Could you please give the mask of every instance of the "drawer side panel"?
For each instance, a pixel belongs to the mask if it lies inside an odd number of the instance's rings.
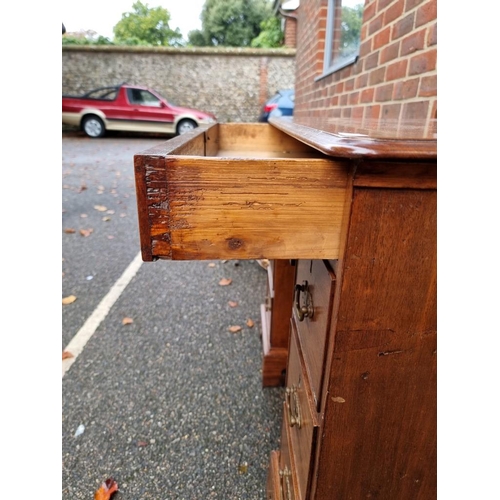
[[[337,258],[339,251],[339,237],[346,193],[347,170],[342,163],[319,159],[253,159],[195,158],[171,156],[166,158],[166,168],[169,202],[169,227],[171,235],[171,258],[175,260],[289,258]]]

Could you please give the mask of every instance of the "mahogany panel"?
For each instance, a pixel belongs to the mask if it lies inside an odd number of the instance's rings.
[[[377,188],[382,187],[424,189],[437,189],[437,162],[431,162],[422,163],[416,162],[368,162],[364,161],[358,163],[353,182],[355,186],[359,187],[363,186]]]
[[[336,277],[328,262],[324,260],[298,260],[296,282],[298,286],[306,282],[312,302],[313,317],[305,317],[300,322],[295,306],[293,310],[293,317],[297,330],[301,348],[304,357],[305,367],[310,379],[313,396],[317,408],[319,412],[321,388],[325,370],[325,357],[326,347],[329,337],[329,331]],[[299,296],[300,306],[304,304],[305,299],[303,291]]]
[[[279,347],[288,348],[289,336],[289,329],[290,313],[292,309],[294,293],[293,295],[295,280],[296,266],[289,260],[277,259],[272,262],[273,284],[271,325],[270,338],[272,347]]]
[[[280,489],[279,461],[280,452],[278,451],[271,451],[266,486],[266,500],[282,500]]]
[[[346,247],[341,294],[347,299],[342,299],[338,315],[337,331],[358,332],[385,332],[389,335],[393,332],[408,334],[437,330],[437,196],[435,190],[361,189],[354,190],[353,205],[348,240]],[[348,349],[337,339],[336,350]]]
[[[322,437],[316,461],[319,480],[314,484],[316,498],[338,500],[349,498],[376,498],[433,500],[436,496],[437,468],[436,438],[437,434],[437,363],[436,250],[437,214],[436,191],[423,189],[385,189],[355,188],[345,251],[342,260],[342,280],[337,289],[331,335],[334,339],[327,366],[329,377],[323,396],[324,415]]]
[[[437,140],[433,138],[417,139],[410,137],[403,137],[396,139],[392,137],[376,137],[375,131],[358,130],[348,123],[342,128],[342,120],[338,120],[334,132],[326,131],[327,127],[322,130],[316,123],[314,128],[285,117],[269,118],[269,123],[280,130],[333,158],[366,159],[373,159],[380,160],[380,158],[410,160],[435,160],[437,156]],[[378,132],[384,130],[382,122]],[[422,130],[417,125],[416,130]],[[343,129],[349,132],[344,133]]]
[[[297,482],[297,472],[294,454],[292,450],[289,421],[286,411],[286,404],[284,401],[283,406],[283,418],[281,426],[280,453],[279,467],[280,481],[280,500],[304,500],[300,492]]]
[[[303,357],[293,319],[291,322],[291,330],[286,388],[285,421],[289,428],[290,440],[297,476],[297,486],[303,499],[308,499],[312,480],[313,471],[312,466],[315,448],[319,432],[319,423],[308,376],[306,372]]]
[[[389,342],[383,342],[378,345],[335,353],[331,369],[332,376],[328,394],[326,399],[320,456],[318,462],[318,476],[322,479],[316,483],[315,498],[335,500],[370,498],[416,500],[431,500],[436,498],[437,470],[437,405],[436,332],[415,334]]]

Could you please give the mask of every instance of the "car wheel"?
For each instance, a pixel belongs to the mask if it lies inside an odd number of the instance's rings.
[[[176,130],[178,135],[181,135],[195,129],[198,126],[193,120],[189,119],[182,119],[177,125]]]
[[[94,115],[84,117],[82,124],[82,128],[86,135],[92,138],[98,138],[104,136],[105,132],[105,127],[103,121],[99,117]]]

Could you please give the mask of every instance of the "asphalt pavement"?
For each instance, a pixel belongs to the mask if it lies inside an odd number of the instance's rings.
[[[119,489],[112,500],[225,499],[264,499],[269,452],[278,448],[283,395],[283,388],[262,388],[262,352],[260,306],[266,294],[266,273],[255,261],[160,261],[143,263],[100,322],[80,353],[62,378],[62,500],[91,499],[105,478],[114,477]],[[62,347],[63,351],[95,312],[140,250],[133,169],[133,155],[163,142],[166,138],[113,135],[100,139],[90,139],[78,133],[66,132],[62,138],[63,230],[62,239],[63,267],[62,286],[63,298],[73,297],[73,302],[62,306]],[[228,330],[232,326],[242,326],[236,334]],[[221,279],[231,279],[230,285],[220,285]]]

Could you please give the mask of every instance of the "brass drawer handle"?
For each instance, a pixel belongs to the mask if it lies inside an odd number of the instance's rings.
[[[291,472],[285,464],[284,470],[279,470],[280,480],[280,496],[281,500],[293,500],[291,492],[291,488],[290,483]],[[285,483],[286,488],[285,488],[283,483]]]
[[[297,391],[298,388],[294,385],[291,387],[287,387],[285,392],[286,394],[286,402],[288,410],[289,420],[290,426],[294,427],[296,424],[300,430],[301,426],[301,414],[299,397]],[[293,400],[293,405],[291,404]]]
[[[295,284],[295,303],[294,307],[299,321],[303,321],[305,317],[312,318],[314,314],[314,309],[313,305],[312,296],[309,290],[307,281],[303,281],[303,285]],[[301,306],[300,301],[300,297],[302,291],[304,298],[304,305]]]

